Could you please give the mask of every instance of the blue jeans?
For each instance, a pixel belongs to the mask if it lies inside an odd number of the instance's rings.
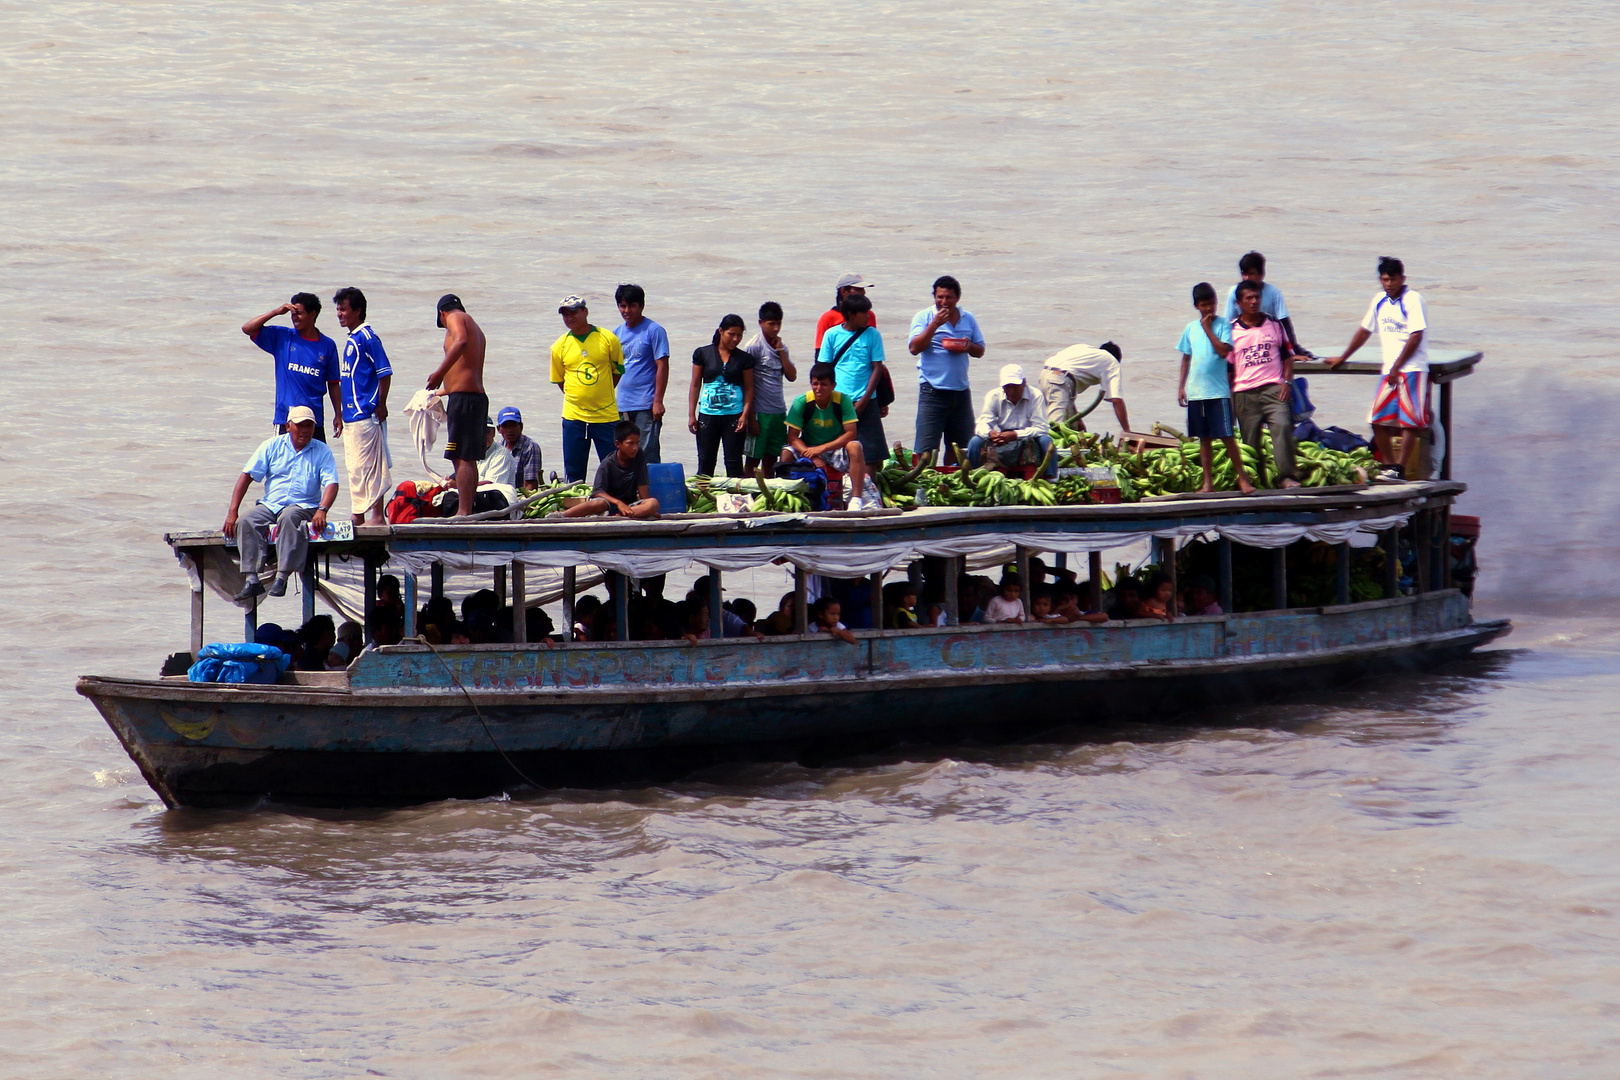
[[[979,467],[987,449],[996,463],[1019,465],[1025,458],[1033,456],[1034,460],[1028,463],[1038,465],[1052,447],[1051,439],[1046,435],[1034,435],[1014,440],[998,447],[991,445],[985,437],[975,435],[966,448],[968,463],[975,467]],[[1056,455],[1052,456],[1043,475],[1050,478],[1056,475]]]
[[[942,390],[920,381],[913,452],[920,455],[932,450],[937,451],[943,434],[947,454],[953,445],[964,447],[974,437],[975,411],[970,390]],[[944,463],[944,456],[936,454],[935,464]]]
[[[562,422],[562,443],[566,478],[571,484],[586,480],[591,444],[595,445],[599,461],[604,460],[615,452],[613,433],[616,425],[608,422],[590,423],[564,418]]]
[[[620,413],[621,421],[629,421],[636,424],[641,436],[641,450],[648,464],[661,463],[660,448],[660,438],[662,419],[655,419],[651,409]]]

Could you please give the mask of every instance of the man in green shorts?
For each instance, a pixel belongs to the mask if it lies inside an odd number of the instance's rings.
[[[795,397],[786,414],[786,425],[789,448],[782,450],[782,461],[791,462],[797,457],[808,459],[823,470],[849,474],[853,494],[846,509],[853,511],[863,510],[864,505],[858,493],[864,489],[866,467],[862,446],[856,437],[857,417],[852,400],[835,390],[836,370],[832,363],[818,362],[812,366],[809,377],[810,393]]]
[[[781,337],[783,310],[777,302],[769,301],[761,306],[758,313],[759,331],[741,346],[744,351],[756,357],[754,380],[754,410],[749,422],[749,439],[745,447],[748,473],[752,474],[757,467],[767,476],[774,476],[774,467],[786,443],[785,415],[786,409],[782,381],[796,381],[796,370],[789,357],[787,347]]]

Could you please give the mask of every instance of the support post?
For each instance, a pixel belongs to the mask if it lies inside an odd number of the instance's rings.
[[[255,638],[258,624],[257,614],[258,598],[255,597],[248,608],[244,609],[244,642],[253,642]]]
[[[1054,555],[1054,568],[1061,573],[1067,570],[1067,552],[1056,552]]]
[[[1437,551],[1441,561],[1440,587],[1446,589],[1453,588],[1451,530],[1450,524],[1451,510],[1449,504],[1441,512],[1441,529],[1440,541]]]
[[[720,570],[711,568],[709,572],[710,626],[711,639],[718,640],[723,637],[724,629],[722,583],[722,574]]]
[[[944,598],[947,627],[960,625],[959,571],[960,559],[956,556],[948,556],[946,560],[946,574]]]
[[[300,583],[302,624],[306,624],[315,616],[316,583],[317,579],[315,566],[312,559],[306,559],[306,563],[300,574]]]
[[[1088,589],[1087,606],[1088,610],[1095,611],[1100,610],[1102,606],[1102,551],[1090,551],[1088,560],[1090,580]]]
[[[1453,385],[1450,381],[1440,384],[1440,409],[1439,422],[1444,432],[1445,446],[1441,464],[1440,479],[1449,481],[1452,477],[1452,461],[1454,440],[1452,422],[1452,397]]]
[[[403,573],[402,578],[402,600],[404,608],[404,616],[402,634],[404,638],[415,637],[417,633],[418,599],[418,579],[415,573]]]
[[[1021,588],[1021,602],[1024,616],[1027,620],[1031,615],[1031,596],[1034,586],[1029,574],[1030,554],[1029,549],[1021,545],[1015,547],[1015,561],[1019,577],[1023,584]]]
[[[1177,544],[1175,538],[1160,538],[1159,543],[1161,572],[1170,578],[1173,590],[1171,605],[1172,612],[1179,601],[1180,596],[1176,554]]]
[[[614,593],[616,637],[619,642],[630,642],[629,611],[628,603],[631,580],[627,575],[620,573],[613,573],[615,587]]]
[[[794,573],[794,633],[799,634],[808,634],[808,599],[807,573],[802,566],[795,566]]]
[[[1218,601],[1223,611],[1228,614],[1232,614],[1235,606],[1233,579],[1233,565],[1232,542],[1224,536],[1217,540],[1218,566]]]
[[[1399,545],[1400,527],[1396,526],[1385,530],[1382,539],[1385,554],[1384,579],[1384,593],[1386,600],[1400,596],[1399,586],[1400,570]]]
[[[505,606],[507,599],[507,566],[496,566],[493,571],[493,588],[497,598],[498,606]]]
[[[872,573],[870,590],[871,630],[884,630],[884,615],[883,586],[885,571],[880,569]]]
[[[527,639],[527,622],[526,567],[523,563],[515,561],[511,564],[510,577],[512,596],[512,639],[514,643],[525,643]]]
[[[374,639],[376,600],[379,560],[372,554],[363,555],[365,593],[362,607],[364,636],[367,641]]]
[[[430,599],[435,601],[444,598],[444,567],[442,562],[435,561],[431,565],[431,586]]]
[[[1273,609],[1280,610],[1288,608],[1287,580],[1287,547],[1278,547],[1273,550],[1273,572],[1272,599]]]
[[[562,572],[562,612],[565,625],[563,636],[565,644],[574,641],[575,606],[577,587],[577,567],[567,565]]]
[[[1343,605],[1350,603],[1349,593],[1351,550],[1348,541],[1339,543],[1336,547],[1336,576],[1335,599],[1336,604]]]
[[[190,647],[194,661],[204,643],[203,634],[204,596],[202,590],[193,590],[191,596]]]
[[[1427,593],[1429,589],[1429,554],[1432,543],[1429,538],[1429,512],[1420,509],[1413,517],[1413,551],[1417,556],[1417,573],[1413,577],[1413,593]]]

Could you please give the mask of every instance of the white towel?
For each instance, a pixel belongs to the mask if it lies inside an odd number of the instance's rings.
[[[449,478],[436,470],[429,462],[428,454],[434,448],[439,430],[447,423],[441,392],[423,389],[416,392],[405,407],[412,438],[425,472],[439,484],[449,483]]]

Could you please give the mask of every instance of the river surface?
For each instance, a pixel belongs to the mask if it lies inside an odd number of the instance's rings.
[[[0,2],[0,281],[8,410],[0,434],[6,513],[0,520],[0,1075],[23,1077],[1590,1077],[1612,1075],[1620,1045],[1620,642],[1614,552],[1617,22],[1603,3],[1002,3],[969,11],[919,3],[365,4]],[[680,427],[688,356],[725,314],[780,300],[800,363],[840,271],[866,273],[892,357],[936,274],[955,273],[991,344],[974,380],[1080,340],[1120,342],[1133,418],[1176,422],[1174,350],[1195,281],[1227,286],[1247,249],[1264,250],[1307,347],[1339,351],[1374,293],[1377,256],[1404,257],[1440,347],[1484,349],[1486,363],[1458,388],[1457,472],[1474,486],[1458,510],[1485,518],[1477,612],[1518,622],[1505,645],[1451,670],[1154,727],[1052,733],[1012,748],[920,746],[824,768],[739,766],[656,789],[535,794],[373,813],[165,811],[72,683],[81,672],[146,675],[186,640],[186,586],[161,532],[219,525],[231,479],[270,421],[270,363],[236,328],[297,290],[361,285],[406,390],[438,362],[433,299],[455,290],[488,332],[491,397],[520,406],[556,468],[558,402],[544,363],[559,296],[580,291],[610,327],[614,284],[640,281],[677,359],[665,459],[696,460]],[[1359,428],[1370,385],[1337,376],[1312,388],[1323,419]],[[909,439],[914,387],[902,377],[889,434]]]

